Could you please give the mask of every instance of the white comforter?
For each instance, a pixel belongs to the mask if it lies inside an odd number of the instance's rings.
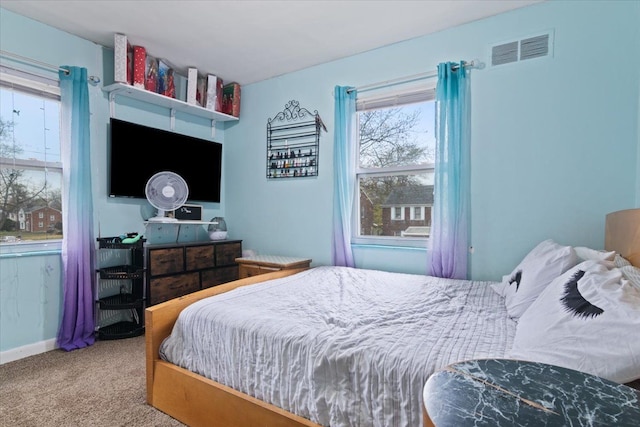
[[[504,356],[512,344],[516,324],[508,318],[502,298],[485,282],[460,281],[405,274],[340,267],[317,267],[292,276],[242,288],[194,303],[181,313],[172,333],[161,346],[161,358],[325,426],[422,426],[422,389],[430,374],[448,364],[465,359]]]

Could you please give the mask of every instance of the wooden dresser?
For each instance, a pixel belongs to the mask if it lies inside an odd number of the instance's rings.
[[[153,305],[200,290],[238,279],[239,275],[238,265],[235,260],[242,254],[242,240],[222,240],[218,241],[163,245],[147,245],[145,258],[146,268],[146,291],[148,306]]]

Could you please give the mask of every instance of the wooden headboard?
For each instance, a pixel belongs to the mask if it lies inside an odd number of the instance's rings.
[[[640,267],[640,209],[629,209],[610,213],[606,215],[605,235],[605,249],[608,251],[615,251],[631,262],[635,267]]]

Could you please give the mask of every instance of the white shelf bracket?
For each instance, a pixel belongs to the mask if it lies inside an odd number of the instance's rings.
[[[109,93],[109,110],[110,118],[115,118],[115,99],[116,91],[112,91],[110,92]]]
[[[175,129],[175,120],[176,112],[174,108],[171,108],[170,111],[170,127],[171,131],[174,131]]]
[[[215,138],[216,130],[216,121],[217,120],[213,119],[211,121],[211,134],[212,138]]]

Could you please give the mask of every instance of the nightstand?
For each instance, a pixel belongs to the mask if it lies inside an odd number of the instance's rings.
[[[289,257],[273,255],[255,255],[257,256],[235,258],[235,260],[239,265],[239,278],[244,278],[276,271],[310,267],[311,259],[305,258]]]
[[[426,427],[442,427],[451,426],[462,427],[563,426],[575,425],[586,426],[637,426],[640,419],[640,391],[593,375],[565,368],[533,362],[503,359],[482,359],[457,362],[430,376],[423,389],[424,423]]]

